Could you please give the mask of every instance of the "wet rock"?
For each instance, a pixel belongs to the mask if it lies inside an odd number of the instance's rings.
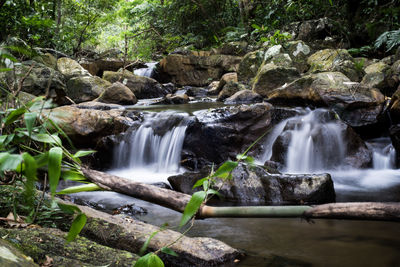
[[[78,76],[72,78],[68,80],[67,85],[67,96],[71,99],[76,103],[86,102],[93,100],[100,96],[106,89],[106,88],[111,86],[111,83],[96,76]]]
[[[249,145],[269,129],[281,120],[293,115],[293,113],[284,112],[280,109],[275,109],[272,105],[265,103],[258,103],[260,104],[233,106],[220,108],[209,111],[200,111],[196,112],[195,117],[189,124],[186,133],[183,149],[189,154],[196,158],[198,163],[205,162],[211,162],[220,163],[229,158],[235,158],[237,154],[243,152],[243,149]]]
[[[119,82],[114,82],[111,86],[107,87],[97,100],[97,101],[105,103],[117,104],[126,105],[133,105],[137,103],[137,101],[136,97],[128,87]]]
[[[82,67],[78,62],[70,58],[64,57],[63,58],[59,58],[57,61],[57,68],[59,72],[63,74],[66,78],[67,80],[72,78],[73,77],[86,76],[90,76],[89,72]]]
[[[182,89],[185,90],[186,90],[186,95],[192,97],[205,97],[207,95],[208,91],[206,88],[200,87],[196,87],[186,86]]]
[[[290,67],[284,67],[278,66],[272,63],[269,63],[262,66],[258,72],[256,77],[255,77],[253,82],[252,89],[254,92],[259,94],[264,97],[268,96],[269,92],[284,85],[284,84],[291,82],[300,76],[296,68]]]
[[[265,52],[264,50],[259,50],[248,53],[244,56],[242,61],[240,62],[238,70],[238,80],[239,80],[245,83],[250,84],[252,79],[256,76],[257,73],[259,68],[262,64],[264,60],[264,56]]]
[[[163,99],[159,101],[154,103],[153,105],[164,104],[185,104],[189,102],[189,98],[188,95],[184,94],[167,94]]]
[[[209,84],[211,80],[219,80],[223,73],[236,71],[242,58],[237,56],[223,55],[216,55],[202,56],[188,55],[170,54],[160,62],[160,67],[159,71],[167,77],[168,81],[170,81],[181,86],[189,85],[194,86],[205,86]]]
[[[395,88],[391,88],[390,86],[391,82],[390,80],[391,76],[391,70],[390,66],[382,62],[377,62],[379,63],[372,64],[365,68],[366,75],[362,79],[361,83],[367,86],[372,88],[372,87],[380,89],[381,91],[387,95],[391,95],[394,91]]]
[[[138,99],[144,99],[162,97],[169,93],[168,88],[163,86],[155,80],[151,78],[140,76],[138,76],[128,72],[123,73],[117,72],[105,71],[102,78],[112,83],[119,81],[130,89]]]
[[[68,234],[57,229],[44,228],[26,229],[8,229],[0,228],[1,236],[5,236],[7,240],[13,241],[13,244],[32,258],[38,263],[45,264],[46,260],[51,259],[54,266],[102,266],[106,265],[113,266],[131,266],[132,263],[139,258],[137,255],[123,250],[114,249],[106,246],[100,245],[83,237],[79,237],[73,242],[67,243],[65,237]],[[37,266],[33,264],[25,266]]]
[[[263,101],[263,97],[258,94],[253,92],[253,91],[245,89],[237,92],[233,95],[227,98],[224,102],[226,104],[244,104],[259,103]]]
[[[354,67],[354,60],[350,54],[346,50],[342,49],[325,49],[316,52],[309,57],[307,61],[310,66],[309,72],[313,73],[318,72],[340,72],[347,76],[351,81],[359,81],[360,79],[359,71]]]
[[[391,119],[393,123],[400,123],[400,85],[399,87],[393,95],[390,101],[389,108]]]
[[[261,205],[268,204],[289,204],[312,203],[327,203],[335,201],[335,194],[333,186],[333,182],[329,174],[271,174],[265,171],[265,169],[259,166],[250,166],[240,163],[238,167],[232,172],[232,178],[229,182],[218,179],[212,188],[219,189],[225,200],[243,204],[257,204]],[[205,172],[193,174],[187,173],[167,178],[174,189],[186,193],[193,193],[192,187],[198,179],[208,176]]]
[[[374,124],[378,123],[378,117],[383,110],[384,96],[376,89],[370,88],[358,83],[352,82],[343,74],[339,72],[324,72],[319,74],[306,75],[283,87],[270,91],[267,95],[271,103],[281,103],[299,105],[308,105],[332,107],[338,114],[341,118],[352,126],[357,127]]]
[[[119,109],[113,109],[105,111],[101,110],[89,109],[88,109],[78,105],[74,106],[64,106],[52,109],[53,110],[44,110],[43,115],[52,119],[71,139],[76,145],[95,146],[96,142],[101,138],[108,135],[118,134],[119,133],[127,130],[130,126],[134,124],[134,119],[127,116],[127,111]]]
[[[227,98],[242,90],[245,90],[246,88],[244,85],[236,82],[228,81],[230,82],[226,83],[218,95],[217,101],[223,101]]]
[[[23,267],[35,267],[39,266],[33,262],[33,259],[27,256],[13,246],[11,242],[10,243],[5,240],[1,239],[0,240],[0,266],[5,267],[16,267],[14,266]]]

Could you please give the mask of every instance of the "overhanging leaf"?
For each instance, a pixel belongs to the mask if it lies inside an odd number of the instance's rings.
[[[179,226],[180,227],[184,226],[197,212],[202,204],[206,197],[206,192],[202,191],[200,191],[193,194],[189,202],[186,206],[183,213]]]
[[[61,148],[59,147],[54,147],[49,150],[48,170],[49,180],[50,190],[52,195],[54,195],[56,191],[61,173],[61,169],[62,153],[63,153]]]
[[[83,157],[94,153],[97,151],[94,150],[80,150],[76,152],[73,156],[75,158]]]
[[[162,252],[169,255],[173,256],[178,257],[178,254],[170,248],[168,247],[163,247],[162,249],[161,247],[161,252]]]
[[[213,175],[213,177],[227,178],[232,171],[238,166],[238,162],[228,161],[226,161],[219,167]]]
[[[56,193],[57,194],[69,194],[83,192],[96,191],[103,190],[102,188],[97,185],[93,183],[89,183],[91,184],[87,184],[76,186],[70,187],[62,190]]]
[[[17,171],[17,169],[22,162],[22,156],[18,154],[11,154],[7,152],[2,152],[4,153],[0,153],[0,171],[10,170],[14,170]]]
[[[73,214],[76,212],[79,213],[81,213],[81,211],[77,206],[65,204],[58,202],[57,203],[57,204],[60,209],[66,213]]]
[[[71,225],[71,227],[68,233],[67,238],[67,242],[70,242],[74,240],[81,231],[85,225],[87,220],[86,214],[80,213],[74,220]]]
[[[25,107],[22,107],[12,111],[5,119],[5,125],[8,125],[19,119],[23,114],[27,111]]]

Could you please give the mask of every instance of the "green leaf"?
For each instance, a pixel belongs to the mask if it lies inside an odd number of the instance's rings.
[[[29,134],[30,137],[37,117],[37,113],[33,112],[27,112],[29,113],[25,113],[24,116],[25,124]]]
[[[5,119],[5,125],[8,125],[19,119],[23,114],[27,111],[25,107],[22,107],[12,111]]]
[[[35,160],[30,154],[25,152],[22,156],[24,163],[24,174],[26,178],[24,195],[26,202],[30,207],[34,207],[34,196],[35,192],[34,188],[34,184],[37,179],[36,175],[37,173],[37,165]]]
[[[52,144],[61,145],[62,143],[61,139],[56,135],[58,134],[51,134],[53,135],[45,134],[33,134],[30,136],[33,140],[44,143],[48,143]],[[29,133],[27,132],[24,132],[24,134],[26,133],[27,136],[29,136]]]
[[[189,202],[186,206],[183,213],[179,226],[180,227],[184,226],[197,212],[202,204],[206,197],[206,192],[202,191],[200,191],[193,194]]]
[[[254,164],[255,160],[253,157],[249,156],[248,155],[245,159],[245,162],[249,164]]]
[[[178,254],[171,249],[167,247],[163,247],[162,249],[161,247],[161,252],[162,252],[166,254],[173,256],[178,257]]]
[[[216,195],[221,199],[224,197],[217,191],[213,189],[209,189],[206,191],[207,195]]]
[[[262,30],[262,28],[256,24],[252,24],[251,26],[255,29],[258,30]]]
[[[97,185],[93,183],[89,183],[91,184],[87,184],[76,186],[70,187],[62,190],[56,193],[57,194],[69,194],[83,192],[96,191],[103,190],[102,188]]]
[[[34,157],[36,161],[38,168],[40,168],[46,166],[48,163],[48,159],[49,153],[47,152],[43,153],[41,153],[35,156]]]
[[[206,178],[203,178],[199,180],[193,185],[192,189],[194,189],[203,185],[203,183],[209,179],[209,177],[204,177]]]
[[[0,153],[0,171],[11,170],[19,171],[16,169],[19,167],[23,160],[21,155],[17,154],[11,154],[7,152],[2,152],[4,153]]]
[[[139,258],[136,262],[134,266],[135,267],[164,267],[164,264],[160,258],[155,254],[151,252]]]
[[[81,172],[72,170],[68,170],[66,171],[62,171],[61,175],[62,179],[66,180],[75,181],[84,181],[88,180],[86,178]]]
[[[224,178],[224,179],[228,178],[229,174],[238,166],[238,162],[228,161],[226,161],[219,167],[213,175],[213,177],[217,177]]]
[[[97,151],[94,150],[80,150],[76,152],[73,156],[75,158],[83,157],[94,153]]]
[[[12,68],[0,68],[0,72],[5,72],[12,71]]]
[[[65,204],[58,202],[57,203],[58,207],[64,212],[70,214],[74,214],[75,212],[80,213],[81,213],[81,211],[77,206]]]
[[[10,54],[3,53],[1,54],[0,55],[1,58],[6,58],[12,61],[12,62],[16,62],[18,61],[15,57]]]
[[[71,227],[68,233],[67,238],[67,242],[70,242],[74,240],[81,231],[85,225],[87,220],[86,214],[80,213],[74,220],[71,225]]]
[[[61,167],[62,155],[63,153],[61,148],[59,147],[54,147],[49,150],[48,170],[49,180],[50,190],[52,195],[54,195],[56,191],[61,173]]]

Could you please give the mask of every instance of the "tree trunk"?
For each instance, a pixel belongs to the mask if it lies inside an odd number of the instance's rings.
[[[264,218],[303,217],[307,219],[317,218],[338,219],[380,220],[391,221],[400,221],[400,203],[379,203],[369,202],[367,203],[334,203],[314,206],[314,207],[302,205],[300,206],[243,206],[221,207],[215,207],[204,205],[200,206],[197,218],[222,217],[257,217]],[[105,173],[85,168],[82,168],[83,173],[89,180],[105,189],[124,194],[154,203],[174,210],[182,213],[191,197],[190,195],[137,182]]]

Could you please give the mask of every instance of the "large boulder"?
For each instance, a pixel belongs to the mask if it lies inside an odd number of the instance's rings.
[[[35,264],[32,258],[27,256],[24,254],[19,250],[12,245],[12,243],[5,240],[3,240],[4,236],[0,241],[0,266],[5,267],[16,267],[14,266],[23,267],[37,267],[40,265]]]
[[[269,129],[281,120],[293,115],[276,108],[269,104],[265,103],[250,105],[244,105],[225,107],[212,110],[205,110],[196,112],[195,117],[189,124],[187,129],[183,148],[184,152],[183,159],[187,157],[199,162],[212,162],[219,163],[229,158],[235,158],[237,154],[243,152],[244,149]]]
[[[392,97],[389,105],[389,109],[392,122],[395,123],[400,123],[400,85],[399,87],[395,92]]]
[[[332,180],[329,174],[270,174],[265,169],[260,166],[251,166],[241,163],[232,171],[232,179],[228,181],[217,179],[213,186],[213,188],[218,190],[224,198],[224,200],[242,204],[255,204],[259,205],[272,204],[297,204],[310,203],[315,204],[335,202],[335,193]],[[205,171],[198,173],[186,173],[168,178],[170,183],[175,190],[190,194],[193,193],[192,188],[196,181],[208,175]]]
[[[376,89],[367,87],[361,84],[355,82],[351,82],[345,75],[339,72],[323,72],[304,76],[283,87],[270,91],[267,95],[271,103],[279,103],[299,105],[309,105],[330,107],[334,108],[341,118],[353,126],[357,127],[377,123],[378,115],[382,112],[384,100],[384,96]]]
[[[219,93],[228,82],[238,82],[238,76],[236,72],[229,72],[231,73],[227,73],[222,76],[216,89],[218,92]]]
[[[239,42],[232,42],[224,43],[221,48],[220,51],[221,54],[227,55],[240,56],[244,56],[247,52],[248,43],[243,41]]]
[[[111,83],[96,76],[77,76],[68,80],[67,85],[67,96],[71,99],[76,103],[91,101],[97,98],[105,91],[107,87],[111,86]]]
[[[354,65],[354,61],[353,57],[349,54],[347,50],[341,49],[325,49],[316,52],[309,57],[307,61],[310,66],[309,72],[313,73],[318,72],[340,72],[346,75],[352,81],[360,81],[360,72],[356,69]]]
[[[291,41],[284,45],[284,51],[289,55],[293,62],[293,66],[301,73],[302,73],[306,72],[309,68],[309,66],[307,62],[309,56],[312,52],[312,50],[309,45],[308,45],[304,42],[300,40],[296,41]]]
[[[53,98],[58,103],[62,102],[64,97],[66,94],[66,88],[64,76],[59,72],[42,64],[32,61],[24,61],[21,65],[15,66],[15,75],[18,80],[14,81],[14,77],[13,72],[8,72],[4,75],[4,79],[8,84],[12,84],[14,82],[17,84],[25,77],[22,87],[22,91],[35,95],[35,96],[44,95],[46,94],[47,89],[49,89],[49,96]]]
[[[115,104],[128,105],[133,105],[137,103],[137,99],[136,97],[130,89],[121,83],[120,82],[116,82],[111,85],[112,86],[107,87],[104,91],[96,100],[100,102],[107,103]]]
[[[195,86],[204,86],[209,85],[210,81],[220,79],[224,73],[229,72],[237,71],[240,62],[242,58],[237,56],[222,55],[197,56],[192,54],[186,55],[174,54],[170,54],[161,61],[159,71],[162,75],[167,77],[166,80],[182,86],[188,85]]]
[[[252,79],[256,76],[257,73],[259,68],[262,64],[264,60],[264,56],[265,52],[264,50],[259,50],[251,52],[250,52],[244,56],[242,60],[239,65],[238,72],[238,79],[243,82],[250,84]]]
[[[67,79],[69,79],[73,77],[84,76],[89,76],[90,74],[87,70],[82,67],[78,62],[70,58],[64,57],[63,58],[59,58],[57,61],[57,67],[58,71],[64,75]]]
[[[275,65],[274,63],[269,63],[262,66],[259,70],[256,77],[255,77],[253,82],[252,89],[254,92],[259,94],[264,97],[268,96],[269,92],[284,85],[285,84],[291,82],[296,79],[300,77],[299,73],[296,68],[292,67],[287,67]]]
[[[392,88],[390,87],[391,81],[390,83],[391,75],[391,67],[388,65],[382,62],[377,62],[379,63],[372,64],[365,68],[366,75],[362,79],[361,83],[367,86],[377,88],[387,95],[391,95],[395,90],[394,89],[396,88]]]
[[[127,71],[123,72],[119,72],[105,71],[102,78],[112,83],[116,82],[120,82],[129,88],[134,94],[138,99],[146,99],[153,98],[162,97],[172,92],[168,90],[155,80],[151,78],[140,76],[135,75]]]
[[[52,55],[53,54],[47,53],[43,53],[45,54],[40,54],[36,56],[31,60],[33,60],[46,66],[50,68],[55,69],[57,68],[57,58]]]
[[[100,105],[102,103],[94,103],[94,105],[78,105],[58,107],[50,110],[44,110],[43,115],[51,119],[70,137],[74,144],[94,147],[99,139],[105,136],[117,134],[125,131],[139,119],[137,116],[123,109],[119,105],[109,106],[110,109],[104,108],[105,104],[102,104],[103,108],[99,107],[101,109],[94,109],[96,105]]]

